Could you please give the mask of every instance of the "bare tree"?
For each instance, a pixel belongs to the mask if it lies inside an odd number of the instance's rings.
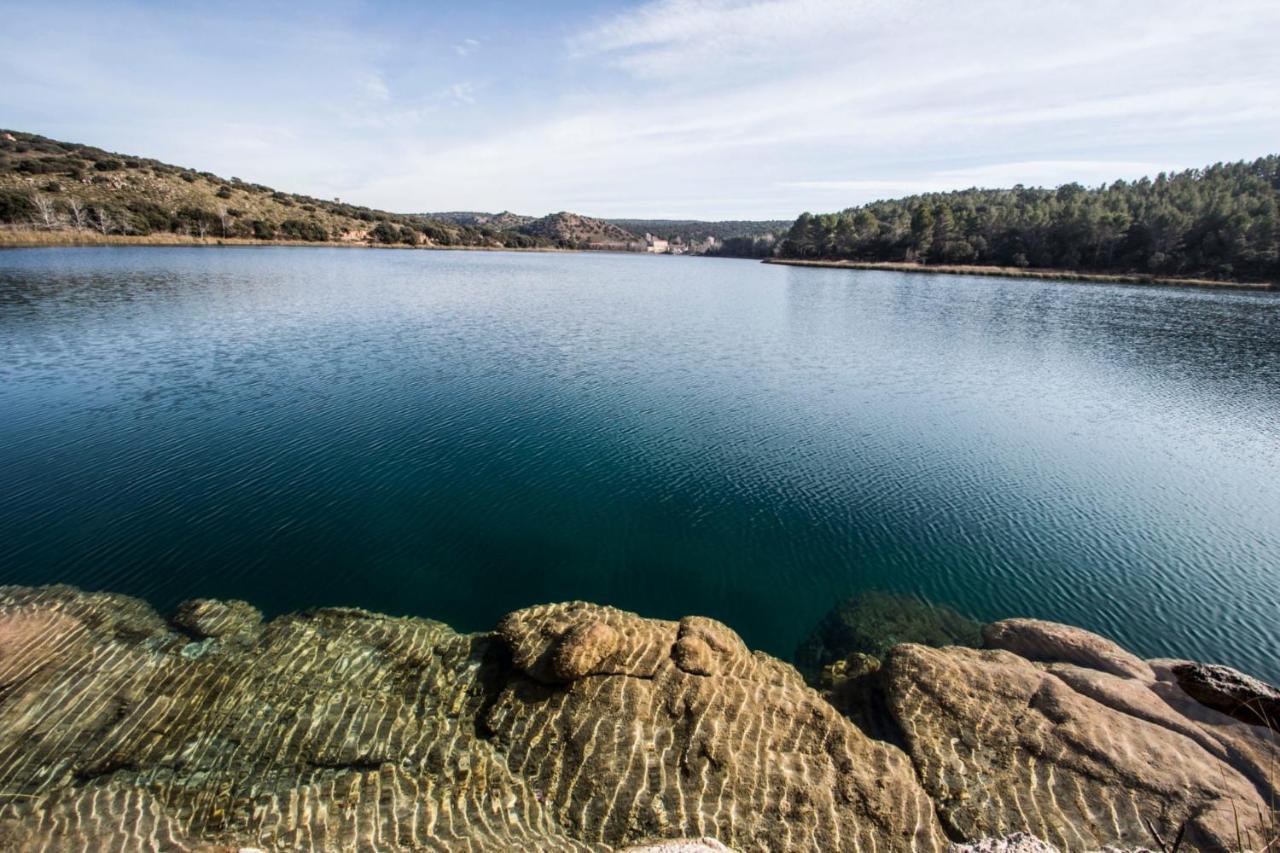
[[[220,205],[217,209],[217,215],[221,225],[222,235],[224,239],[228,236],[230,221],[231,218],[228,209],[225,205]]]
[[[73,197],[69,197],[67,202],[72,224],[75,229],[79,230],[83,230],[87,228],[89,223],[88,218],[89,212],[77,198]]]
[[[104,236],[108,235],[113,231],[117,229],[117,224],[114,216],[103,206],[94,207],[95,226]]]
[[[36,213],[34,219],[38,226],[50,229],[57,228],[60,224],[60,219],[53,200],[44,194],[36,193],[32,198]]]
[[[201,240],[205,239],[208,228],[208,222],[202,214],[201,216],[197,217],[195,221],[195,227]]]

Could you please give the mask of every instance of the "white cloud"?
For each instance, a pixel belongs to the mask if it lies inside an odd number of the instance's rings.
[[[316,195],[333,195],[389,209],[508,208],[536,213],[566,208],[599,214],[788,217],[803,209],[830,210],[889,195],[980,184],[1098,182],[1269,152],[1280,137],[1279,4],[1271,0],[1220,0],[1210,12],[1189,0],[968,0],[652,0],[582,24],[550,10],[548,28],[532,34],[530,24],[485,32],[483,46],[440,14],[379,25],[345,5],[318,5],[306,21],[245,21],[211,12],[162,14],[128,3],[110,13],[72,1],[23,10],[21,20],[0,35],[0,111],[38,130],[170,160]],[[459,59],[481,49],[486,57],[457,79]],[[58,32],[47,46],[18,32]],[[132,61],[117,61],[124,44]]]

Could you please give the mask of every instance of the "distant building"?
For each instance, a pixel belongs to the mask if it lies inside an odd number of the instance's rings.
[[[655,237],[653,234],[645,233],[645,251],[652,253],[668,253],[670,249],[669,241]]]

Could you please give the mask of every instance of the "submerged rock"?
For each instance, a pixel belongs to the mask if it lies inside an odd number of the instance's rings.
[[[207,602],[184,610],[182,632],[173,630],[136,600],[59,588],[32,589],[0,587],[0,849],[263,849],[607,850],[663,842],[655,850],[824,849],[938,850],[945,843],[932,808],[904,753],[866,737],[805,686],[791,666],[747,650],[733,631],[709,619],[663,622],[586,604],[532,608],[510,615],[495,635],[459,635],[440,623],[335,608],[282,617],[266,625],[192,643],[192,631],[223,630],[202,617],[244,609]]]
[[[516,668],[530,678],[510,680],[491,704],[482,724],[509,762],[545,796],[554,817],[573,837],[616,842],[634,837],[704,834],[741,850],[939,849],[944,840],[930,804],[903,753],[866,736],[804,684],[795,669],[763,654],[750,652],[734,632],[715,620],[693,617],[676,622],[647,619],[610,608],[578,603],[529,608],[510,615],[498,626]],[[605,625],[616,639],[611,652],[565,685],[562,673],[549,666],[564,645],[589,632],[603,637]]]
[[[252,641],[259,630],[262,620],[262,613],[247,602],[235,600],[223,601],[208,599],[195,599],[181,603],[170,621],[174,626],[189,633],[198,640],[213,638],[220,639]]]
[[[827,613],[796,651],[795,660],[798,667],[812,681],[824,668],[857,654],[881,658],[895,645],[908,642],[937,647],[955,645],[977,647],[982,643],[981,625],[949,607],[913,597],[873,591],[863,593],[840,603]]]
[[[1187,846],[1202,850],[1235,850],[1241,838],[1258,843],[1267,826],[1270,804],[1280,801],[1279,781],[1263,769],[1280,765],[1280,751],[1269,731],[1243,725],[1200,705],[1118,645],[1080,629],[1032,620],[1009,620],[987,638],[1020,652],[900,645],[887,656],[882,675],[888,705],[902,732],[906,747],[950,835],[976,839],[1022,829],[1067,850],[1095,850],[1110,847],[1138,848],[1154,843],[1152,829],[1171,840],[1184,826]]]
[[[869,655],[829,667],[831,681],[875,692],[904,748],[870,737],[802,681],[795,668],[747,648],[728,626],[696,616],[672,623],[585,603],[532,607],[508,615],[493,633],[462,635],[435,621],[323,608],[262,623],[248,605],[207,601],[184,606],[171,627],[137,599],[57,588],[0,587],[0,849],[573,850],[611,851],[820,850],[942,851],[950,838],[998,838],[1021,830],[1071,851],[1148,844],[1147,821],[1168,839],[1185,823],[1188,846],[1214,851],[1236,846],[1233,808],[1246,838],[1257,839],[1259,810],[1277,793],[1266,769],[1280,762],[1272,732],[1225,715],[1187,696],[1168,667],[1154,666],[1153,680],[1120,676],[1101,658],[1033,661],[1008,651],[898,645],[877,671]]]

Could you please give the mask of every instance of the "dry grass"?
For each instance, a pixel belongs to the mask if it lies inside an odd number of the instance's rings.
[[[443,246],[424,243],[416,246],[401,244],[375,244],[360,240],[334,241],[261,240],[245,238],[196,237],[192,235],[161,232],[143,235],[102,234],[94,230],[65,228],[51,230],[25,226],[0,225],[0,248],[26,248],[124,245],[129,246],[298,246],[318,248],[369,248],[403,250],[422,249],[434,251],[478,251],[536,253],[572,253],[580,250],[551,247],[529,247],[525,248],[459,245]]]
[[[1260,289],[1276,289],[1275,283],[1231,281],[1206,279],[1163,277],[1137,274],[1105,274],[1055,270],[973,265],[928,265],[900,262],[869,262],[838,260],[815,260],[768,258],[763,262],[787,265],[923,273],[934,273],[1011,278],[1031,278],[1063,281],[1209,287]]]
[[[240,245],[283,245],[368,247],[368,243],[361,241],[339,242],[335,241],[319,242],[233,238],[198,237],[191,235],[161,232],[144,235],[103,234],[92,230],[67,228],[52,230],[18,226],[0,226],[0,247],[100,246],[105,245],[174,245],[197,246]]]

